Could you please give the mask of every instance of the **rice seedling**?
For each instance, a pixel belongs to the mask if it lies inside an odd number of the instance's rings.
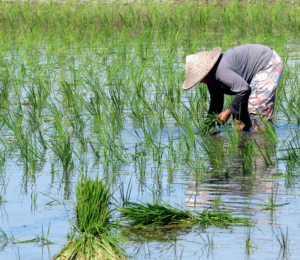
[[[251,253],[250,252],[250,249],[253,248],[257,248],[257,247],[253,241],[253,233],[254,227],[252,226],[247,226],[246,229],[246,233],[245,246],[247,254]]]
[[[0,237],[1,245],[1,249],[5,247],[9,241],[9,239],[7,235],[0,226],[0,233],[1,231]]]
[[[290,241],[288,231],[288,227],[287,225],[286,232],[283,231],[281,227],[279,227],[275,232],[273,229],[273,233],[280,246],[280,248],[284,258],[287,257],[288,252],[289,254]]]
[[[253,142],[250,140],[246,142],[245,141],[243,145],[245,150],[241,151],[242,163],[242,169],[243,173],[247,175],[252,174],[253,170],[253,163],[254,149]]]
[[[255,146],[262,157],[264,161],[266,166],[270,166],[274,165],[274,161],[272,161],[271,156],[274,152],[272,145],[270,146],[267,141],[265,143],[264,141],[264,146],[258,144],[256,140],[254,140],[254,142]]]
[[[67,133],[66,132],[64,137],[60,136],[59,139],[50,140],[51,144],[50,148],[60,160],[62,164],[64,172],[68,172],[69,171],[73,168],[74,164],[72,159],[73,149],[70,135]]]
[[[30,139],[30,136],[23,126],[17,123],[18,119],[13,118],[12,116],[8,116],[8,117],[3,119],[8,128],[13,132],[15,140],[14,139],[15,144],[19,149],[22,157],[24,160],[24,164],[27,172],[30,169],[34,174],[35,172],[36,160],[40,159],[40,161],[44,159],[43,155],[40,150],[36,147]]]
[[[186,163],[192,170],[193,175],[195,176],[196,186],[197,188],[199,185],[199,179],[201,182],[206,178],[205,173],[207,169],[207,164],[206,166],[204,157],[201,156],[200,153],[196,153],[193,155],[197,158],[190,158],[189,160],[185,161]]]
[[[42,235],[39,235],[37,236],[40,240],[42,244],[41,245],[41,246],[45,245],[54,244],[53,242],[49,241],[48,237],[49,239],[50,230],[51,222],[51,218],[49,221],[48,227],[47,234],[44,234],[43,224],[42,227]]]
[[[299,161],[300,149],[299,151],[300,145],[300,140],[298,131],[291,131],[291,140],[285,144],[286,148],[284,150],[287,154],[277,159],[282,160],[286,161],[285,162],[286,168],[289,175],[293,175],[295,170],[299,168],[300,164],[299,165]]]
[[[215,195],[213,199],[212,204],[211,206],[214,211],[219,211],[220,209],[220,205],[226,206],[222,203],[221,204],[223,193],[223,187],[221,187],[221,189],[219,193]]]
[[[276,133],[274,129],[274,126],[267,120],[262,120],[263,124],[262,133],[266,139],[270,141],[273,146],[274,144],[274,146],[278,143],[278,139]]]
[[[124,183],[122,182],[119,187],[120,192],[120,196],[122,200],[122,207],[124,207],[126,202],[130,200],[130,196],[132,191],[131,178],[130,180],[127,187],[126,191],[125,193]]]
[[[219,139],[214,137],[215,136],[205,136],[202,138],[202,142],[200,144],[200,148],[203,152],[208,158],[211,163],[217,165],[217,166],[222,164],[222,161],[225,155],[226,149],[223,145],[222,140]]]
[[[76,219],[75,223],[77,235],[73,234],[67,244],[53,259],[126,259],[124,251],[118,243],[124,240],[116,231],[116,226],[112,221],[112,211],[109,207],[111,196],[109,189],[110,187],[97,177],[94,180],[83,175],[76,186],[76,197],[77,201],[76,210]]]
[[[154,166],[156,170],[157,171],[158,171],[162,163],[162,159],[164,152],[164,148],[161,143],[162,142],[159,142],[152,151],[152,158]],[[171,162],[172,166],[174,162],[173,159],[175,157],[172,157],[173,151],[171,147],[170,150]]]

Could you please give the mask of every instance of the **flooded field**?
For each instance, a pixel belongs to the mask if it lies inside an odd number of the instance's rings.
[[[148,5],[148,20],[137,27],[134,22],[137,17],[143,17],[145,6],[133,5],[132,9],[113,5],[97,6],[90,10],[88,4],[78,9],[63,5],[60,10],[50,4],[47,23],[39,17],[38,7],[34,24],[31,6],[1,6],[4,17],[1,45],[0,56],[0,151],[0,259],[51,259],[73,236],[76,204],[75,188],[81,175],[103,178],[113,193],[112,207],[122,207],[122,188],[127,191],[131,202],[150,202],[159,199],[175,207],[197,212],[210,211],[226,212],[233,216],[246,218],[254,222],[252,226],[237,224],[218,226],[210,225],[170,226],[151,229],[129,228],[123,224],[120,232],[128,240],[121,244],[125,249],[129,259],[275,259],[298,259],[300,247],[299,229],[300,221],[299,195],[300,116],[299,60],[298,43],[292,40],[297,34],[296,25],[292,25],[284,30],[258,19],[246,34],[242,27],[228,28],[230,21],[224,18],[241,21],[242,16],[229,16],[230,11],[239,5],[235,2],[217,10],[223,15],[215,29],[214,4],[196,7],[207,15],[188,17],[188,11],[194,8],[191,4],[172,6]],[[184,80],[185,55],[220,45],[223,50],[245,42],[261,43],[274,48],[284,60],[285,70],[277,92],[274,123],[275,133],[268,129],[262,134],[234,130],[230,122],[213,135],[202,134],[200,130],[207,113],[210,99],[206,86],[200,84],[187,93],[180,89]],[[245,6],[245,24],[259,16],[264,3]],[[19,33],[9,13],[21,17],[18,8],[24,11]],[[181,17],[187,27],[197,22],[197,29],[188,32],[177,23],[176,16]],[[274,15],[282,8],[289,10],[289,6],[277,4],[271,7]],[[298,17],[299,7],[294,5],[289,17]],[[193,37],[201,28],[207,28],[205,36]],[[224,107],[228,107],[232,99],[227,95]],[[117,212],[112,218],[123,221]],[[166,18],[172,26],[162,26]],[[255,30],[264,27],[263,35]],[[72,20],[70,27],[66,26],[68,18]],[[174,8],[173,16],[166,15]],[[130,34],[129,29],[134,27],[134,34]],[[117,19],[113,14],[120,11]],[[241,40],[235,41],[237,34]],[[93,21],[94,27],[87,20]]]

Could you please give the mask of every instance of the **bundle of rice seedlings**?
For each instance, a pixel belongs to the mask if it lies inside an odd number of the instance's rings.
[[[119,209],[121,217],[123,217],[128,220],[128,224],[131,226],[147,227],[152,228],[156,227],[160,227],[168,225],[179,224],[184,225],[193,224],[197,222],[197,217],[193,215],[190,211],[186,210],[180,209],[173,207],[166,202],[154,203],[155,204],[147,203],[142,203],[126,202],[126,207],[124,207]]]
[[[252,221],[245,218],[235,217],[226,212],[222,212],[218,210],[213,211],[205,210],[200,213],[190,211],[182,209],[178,209],[165,202],[156,203],[152,204],[148,203],[140,203],[126,202],[126,207],[119,209],[122,217],[126,219],[129,226],[138,227],[150,228],[167,226],[168,225],[193,225],[197,224],[205,228],[209,226],[228,226],[234,224],[253,225]]]
[[[213,130],[219,125],[217,124],[221,122],[220,121],[217,114],[209,114],[208,113],[207,118],[204,119],[200,125],[200,130],[196,133],[212,134],[216,131]]]
[[[120,259],[126,259],[124,251],[117,242],[124,241],[123,237],[115,230],[116,226],[111,221],[112,215],[112,211],[109,207],[109,204],[111,197],[109,190],[109,186],[105,185],[103,181],[98,179],[97,176],[95,180],[82,176],[76,188],[76,197],[77,201],[76,214],[76,234],[59,253],[54,259],[97,259],[101,260]]]

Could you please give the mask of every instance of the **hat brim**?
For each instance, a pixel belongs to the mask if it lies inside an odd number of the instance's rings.
[[[219,58],[221,53],[221,47],[217,47],[211,50],[212,51],[199,52],[194,55],[199,55],[199,59],[201,58],[205,60],[204,68],[199,69],[198,67],[201,67],[196,65],[191,62],[190,63],[185,66],[187,66],[186,71],[186,78],[182,86],[182,89],[187,90],[191,89],[192,88],[196,85],[208,74],[215,64]]]

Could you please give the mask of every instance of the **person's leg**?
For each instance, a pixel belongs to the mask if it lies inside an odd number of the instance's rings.
[[[260,117],[255,114],[250,114],[251,117],[250,117],[252,124],[252,126],[255,132],[257,133],[261,133],[263,129],[264,131],[267,123],[272,127],[272,128],[274,132],[274,128],[272,119],[268,119],[268,117],[266,116]]]
[[[248,106],[248,110],[250,118],[254,131],[260,133],[264,126],[266,121],[270,122],[272,125],[272,119],[274,111],[274,105],[276,97],[276,93],[277,87],[280,81],[283,71],[283,63],[281,59],[277,53],[273,50],[273,54],[269,63],[267,67],[256,74],[252,80],[250,85],[251,89],[251,93],[249,97]]]
[[[250,129],[251,125],[251,121],[249,115],[247,106],[243,106],[245,107],[242,107],[240,112],[238,116],[233,115],[233,125],[236,129],[240,130],[247,131]]]

